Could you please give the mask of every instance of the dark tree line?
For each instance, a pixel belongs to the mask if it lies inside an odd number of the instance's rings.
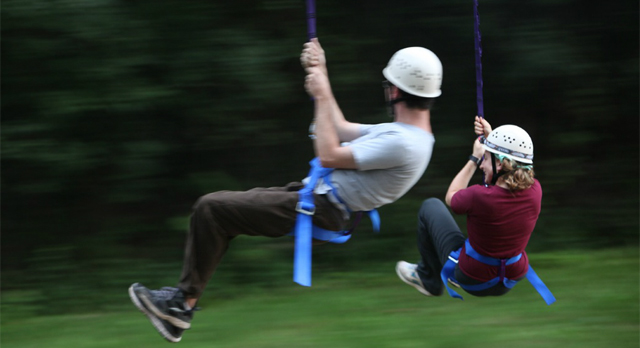
[[[304,1],[294,0],[214,2],[208,1],[78,1],[6,0],[2,12],[2,255],[3,287],[43,286],[62,272],[95,268],[95,280],[125,267],[127,258],[154,258],[167,252],[178,261],[191,203],[203,193],[220,189],[246,189],[253,186],[279,185],[303,178],[313,151],[306,134],[313,107],[302,86],[304,74],[297,60],[306,32]],[[544,189],[543,211],[532,248],[566,248],[638,244],[638,5],[636,1],[603,2],[567,0],[520,2],[494,0],[480,1],[486,116],[493,124],[516,123],[529,131],[535,141],[536,171]],[[443,94],[432,113],[437,147],[426,175],[395,210],[383,210],[383,218],[411,233],[418,201],[429,196],[441,196],[470,151],[475,101],[472,1],[388,2],[317,0],[318,34],[326,52],[334,91],[347,118],[362,123],[387,122],[380,83],[382,69],[393,52],[405,46],[424,45],[438,54],[444,65]],[[396,243],[410,247],[412,237],[403,238]],[[376,253],[370,249],[352,249],[357,253]]]

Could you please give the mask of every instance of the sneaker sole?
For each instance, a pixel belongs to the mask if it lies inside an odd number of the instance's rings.
[[[142,313],[146,315],[154,327],[167,341],[175,343],[180,342],[182,337],[176,337],[169,333],[164,326],[160,319],[153,313],[148,310],[138,298],[134,290],[132,285],[128,290],[130,298],[134,304]]]
[[[413,283],[405,278],[400,270],[399,263],[397,263],[395,269],[398,276],[402,281],[409,285],[410,285],[424,295],[430,297],[434,297],[434,295],[429,292],[425,289],[416,284]]]
[[[146,310],[151,312],[154,315],[159,318],[167,321],[174,326],[181,329],[186,330],[190,328],[191,324],[177,318],[173,316],[167,315],[165,314],[156,307],[154,303],[143,294],[137,295],[133,289],[134,284],[129,288],[134,294],[135,297],[141,301]]]

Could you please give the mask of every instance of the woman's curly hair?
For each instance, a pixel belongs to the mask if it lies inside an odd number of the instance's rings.
[[[510,191],[518,191],[526,189],[533,185],[535,173],[532,166],[522,165],[512,159],[506,158],[502,158],[502,170],[504,173],[502,176],[504,182]]]

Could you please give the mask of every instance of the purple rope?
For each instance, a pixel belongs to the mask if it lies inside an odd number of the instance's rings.
[[[474,35],[476,78],[477,106],[477,115],[484,118],[483,95],[482,63],[481,61],[482,51],[481,43],[480,22],[478,8],[478,0],[474,0]],[[482,179],[482,183],[486,186],[485,177],[483,173]]]
[[[481,42],[480,23],[478,9],[478,0],[474,0],[474,15],[475,47],[475,55],[476,77],[477,99],[477,116],[484,117],[483,98],[483,90],[482,67],[482,61],[481,63],[482,51]]]
[[[307,15],[308,37],[309,41],[310,40],[317,37],[316,32],[316,19],[315,4],[315,0],[306,0]]]
[[[310,40],[317,37],[316,30],[316,19],[315,0],[306,0],[307,22],[308,40]],[[309,137],[315,140],[315,134],[314,136],[315,128],[315,124],[316,123],[312,122],[309,128]],[[313,97],[309,98],[313,101],[314,99]]]

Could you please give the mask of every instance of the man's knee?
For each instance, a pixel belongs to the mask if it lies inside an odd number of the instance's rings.
[[[209,213],[217,206],[222,202],[220,192],[213,192],[215,193],[210,193],[202,196],[196,201],[192,207],[194,214],[198,214]]]

